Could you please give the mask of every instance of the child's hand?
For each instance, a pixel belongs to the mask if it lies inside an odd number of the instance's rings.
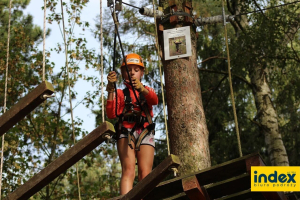
[[[116,81],[117,83],[117,77],[116,72],[112,71],[110,72],[109,73],[107,77],[108,81],[108,83],[106,88],[106,92],[107,90],[109,93],[113,93],[115,89],[114,84]]]
[[[117,82],[117,76],[116,72],[113,71],[109,72],[109,73],[107,77],[109,83],[113,83]]]
[[[133,87],[140,92],[141,92],[145,89],[143,85],[140,81],[141,80],[133,78],[132,81]]]

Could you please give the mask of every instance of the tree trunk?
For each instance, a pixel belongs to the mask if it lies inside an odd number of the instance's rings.
[[[202,103],[200,82],[196,60],[196,37],[195,30],[191,27],[192,51],[192,56],[185,58],[163,61],[165,77],[166,91],[168,110],[168,125],[170,141],[170,149],[172,154],[178,155],[182,163],[180,166],[179,171],[180,175],[182,175],[200,170],[211,166],[208,139],[209,133],[207,129],[206,121]],[[168,0],[160,0],[160,5],[162,5],[166,13],[170,11]],[[182,5],[183,1],[175,1],[178,9],[182,9]],[[164,24],[164,29],[175,28],[169,24],[168,24]],[[179,23],[174,27],[182,27],[183,23],[179,19]],[[161,44],[163,44],[163,36],[161,35],[159,39]]]
[[[252,64],[249,70],[249,74],[251,78],[251,82],[253,86],[253,93],[257,110],[257,117],[262,126],[260,128],[263,133],[265,137],[265,142],[267,149],[268,155],[273,166],[288,166],[289,163],[286,151],[281,135],[279,131],[278,121],[278,117],[276,111],[274,107],[271,99],[272,95],[267,79],[267,70],[265,69],[257,62],[257,63]],[[240,8],[245,5],[245,1],[236,0],[232,2],[232,5],[228,4],[228,9],[235,14],[242,12]],[[246,17],[243,19],[237,18],[236,20],[239,25],[238,27],[242,29],[249,25]],[[255,48],[253,45],[252,48],[255,52]]]
[[[272,95],[267,79],[266,72],[263,68],[258,65],[254,65],[250,71],[249,71],[251,79],[251,83],[253,84],[253,93],[257,110],[257,116],[259,120],[261,125],[261,129],[265,137],[265,142],[270,160],[273,166],[288,166],[289,163],[285,147],[280,133],[278,127],[278,117],[275,109],[273,105],[271,97]]]

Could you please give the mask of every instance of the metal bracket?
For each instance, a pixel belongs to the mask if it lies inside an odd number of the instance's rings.
[[[174,175],[174,177],[177,177],[178,171],[178,169],[176,167],[172,166],[169,168],[169,171],[173,171]]]
[[[55,97],[55,94],[50,95],[46,94],[42,94],[44,95],[41,95],[41,99],[44,99],[45,100],[52,97]]]

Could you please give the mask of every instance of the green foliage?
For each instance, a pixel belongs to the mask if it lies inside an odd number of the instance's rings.
[[[273,94],[272,99],[279,121],[279,126],[289,158],[290,165],[299,165],[299,118],[300,87],[299,72],[299,19],[298,21],[299,6],[294,5],[236,18],[231,24],[227,23],[231,60],[233,85],[243,154],[258,152],[269,162],[263,135],[258,118],[249,75],[253,63],[261,65],[268,73],[268,81]],[[46,77],[54,86],[57,95],[40,106],[6,134],[5,145],[3,182],[4,196],[14,190],[60,155],[73,144],[71,121],[64,116],[70,113],[68,99],[66,66],[57,66],[51,59],[51,52],[64,53],[64,44],[59,41],[56,47],[47,51]],[[223,24],[215,24],[198,27],[197,56],[202,93],[202,98],[208,129],[210,133],[209,140],[212,166],[229,160],[239,157],[227,73],[227,65]],[[37,47],[42,42],[42,29],[32,23],[32,15],[24,16],[22,11],[30,1],[14,1],[12,18],[9,65],[9,74],[7,108],[10,108],[41,82],[42,68],[42,54]],[[154,88],[158,95],[160,104],[155,108],[156,133],[162,136],[157,141],[154,168],[167,156],[167,149],[162,104],[162,95],[155,44],[153,19],[142,16],[136,10],[125,5],[119,15],[121,40],[125,53],[133,52],[138,53],[144,58],[148,73],[142,82]],[[78,37],[74,34],[75,27],[80,27],[83,31],[89,28],[90,22],[81,21],[81,12],[89,2],[82,0],[64,3],[68,20],[66,28],[69,64],[71,76],[72,100],[78,96],[73,87],[80,80],[84,80],[97,87],[97,91],[88,91],[81,103],[92,110],[96,117],[96,126],[102,122],[102,104],[99,100],[101,88],[99,75],[85,76],[79,72],[79,64],[84,62],[86,68],[99,68],[99,60],[94,51],[87,48],[88,38]],[[97,148],[78,164],[81,188],[82,199],[104,199],[118,195],[120,168],[116,148],[105,144]],[[78,199],[76,168],[72,167],[31,199]],[[0,6],[0,102],[4,101],[4,82],[5,78],[8,8],[8,0]],[[114,27],[110,11],[106,10],[103,21],[104,25],[103,33],[105,50],[104,57],[105,72],[112,70],[113,63]],[[193,2],[194,9],[202,18],[221,14],[221,1],[202,0]],[[278,4],[278,1],[270,1],[268,6],[264,1],[250,1],[233,1],[228,4],[226,12],[233,14],[238,7],[240,13]],[[60,1],[50,0],[46,2],[50,13],[47,19],[49,23],[58,23],[62,28],[60,5]],[[88,133],[80,127],[84,119],[75,119],[75,131],[76,139],[80,139]],[[116,59],[116,71],[120,73],[119,68],[122,58],[120,46],[117,38]],[[93,33],[95,37],[99,37],[99,21],[97,21]],[[149,5],[153,1],[146,1],[136,6]],[[122,87],[121,78],[119,78],[118,88]]]

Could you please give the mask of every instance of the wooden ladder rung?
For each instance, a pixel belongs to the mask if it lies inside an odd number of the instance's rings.
[[[45,98],[41,98],[45,95],[50,95],[54,93],[54,89],[51,83],[47,82],[48,81],[44,81],[24,97],[16,104],[6,112],[0,117],[0,136],[1,136],[21,120],[38,106],[43,102],[45,101]]]
[[[12,200],[27,199],[39,191],[57,177],[94,149],[104,141],[106,140],[105,135],[111,135],[115,132],[114,128],[112,124],[108,122],[104,122],[72,147],[62,154],[62,155],[52,162],[45,168],[35,175],[25,183],[7,196],[6,200]]]

